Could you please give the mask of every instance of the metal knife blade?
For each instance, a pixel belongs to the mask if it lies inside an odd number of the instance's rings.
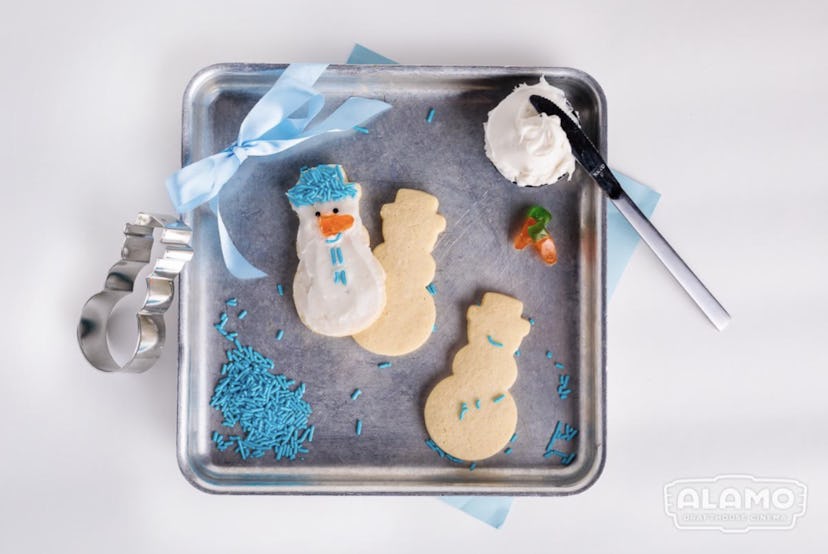
[[[569,140],[573,155],[590,174],[611,199],[618,198],[622,190],[621,186],[612,174],[602,156],[577,123],[563,110],[553,102],[543,96],[531,95],[530,102],[536,110],[549,116],[556,116],[560,119],[560,123]]]
[[[631,225],[715,326],[720,330],[727,326],[731,318],[729,314],[647,218],[627,194],[614,176],[599,152],[579,126],[569,115],[553,102],[541,96],[531,95],[530,102],[539,113],[558,117],[562,128],[567,136],[574,156],[593,178]]]

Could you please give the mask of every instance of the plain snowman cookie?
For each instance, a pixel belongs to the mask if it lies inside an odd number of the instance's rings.
[[[515,432],[518,414],[516,404],[508,389],[513,385],[517,377],[517,365],[514,353],[530,330],[530,323],[522,317],[523,305],[519,300],[499,293],[487,292],[479,306],[471,306],[467,313],[468,344],[458,351],[454,358],[451,375],[438,383],[427,397],[424,410],[425,425],[430,436],[441,449],[451,455],[466,461],[477,461],[493,456],[503,449]]]
[[[338,165],[322,165],[312,168],[302,168],[298,183],[286,193],[299,219],[299,225],[296,244],[299,261],[293,285],[295,307],[302,322],[315,333],[334,337],[349,336],[364,330],[376,321],[385,306],[385,272],[371,252],[368,233],[360,218],[359,203],[362,188],[356,183],[348,182],[342,167]]]
[[[374,249],[374,255],[384,268],[386,275],[386,304],[382,314],[374,324],[363,332],[354,335],[354,339],[362,348],[380,355],[399,356],[412,352],[424,344],[432,334],[436,316],[436,311],[433,298],[426,288],[433,279],[436,269],[436,263],[431,254],[439,234],[445,230],[446,224],[445,218],[437,213],[439,202],[437,198],[422,191],[410,189],[398,189],[394,202],[381,207],[382,227],[384,241]]]

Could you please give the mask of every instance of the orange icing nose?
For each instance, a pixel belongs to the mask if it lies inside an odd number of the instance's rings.
[[[353,216],[346,214],[325,214],[320,216],[319,221],[319,226],[322,233],[325,237],[333,236],[350,228],[354,222]]]

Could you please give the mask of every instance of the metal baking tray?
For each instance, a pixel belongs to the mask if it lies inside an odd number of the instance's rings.
[[[316,85],[327,98],[326,112],[353,95],[384,99],[394,107],[366,125],[371,133],[339,133],[313,139],[271,158],[249,158],[222,194],[222,216],[241,251],[270,276],[246,282],[232,278],[222,263],[214,217],[203,207],[186,218],[193,228],[195,257],[181,278],[178,458],[183,474],[199,489],[223,493],[311,494],[474,494],[539,495],[570,494],[584,490],[600,476],[605,454],[605,218],[603,196],[579,167],[571,181],[533,189],[520,189],[504,179],[483,155],[483,124],[489,111],[519,83],[537,81],[541,75],[566,92],[588,134],[606,156],[606,111],[604,94],[592,77],[574,69],[537,67],[330,66]],[[435,247],[437,330],[425,345],[410,355],[394,359],[392,368],[377,369],[383,358],[363,350],[350,338],[329,339],[312,333],[299,322],[290,293],[298,260],[294,249],[298,221],[283,193],[297,181],[299,168],[323,163],[342,163],[350,180],[362,183],[361,213],[374,245],[381,241],[379,210],[402,187],[422,189],[438,197],[448,226]],[[519,409],[518,435],[510,452],[480,462],[474,471],[441,458],[426,446],[422,409],[430,388],[449,373],[454,353],[466,343],[466,310],[488,290],[520,298],[535,325],[520,347],[518,380],[511,390]],[[249,316],[229,323],[242,341],[276,361],[275,371],[306,384],[315,432],[308,453],[292,461],[272,456],[243,460],[231,450],[218,452],[211,439],[212,431],[224,432],[222,416],[208,405],[229,344],[213,328],[229,297],[236,297]],[[278,77],[284,65],[223,64],[205,68],[192,79],[183,98],[183,160],[185,164],[222,150],[233,141],[242,118]],[[512,230],[528,205],[541,203],[553,213],[551,228],[560,258],[556,266],[546,267],[530,249],[518,253],[511,245]],[[558,420],[580,429],[568,447],[578,454],[569,465],[542,455]],[[569,373],[572,395],[562,401],[556,392],[559,373]],[[355,419],[365,422],[361,437],[354,434]],[[349,398],[357,386],[364,392],[357,402]],[[283,341],[274,340],[277,328],[285,330]],[[432,123],[425,121],[429,108],[436,110]],[[277,284],[282,284],[286,295],[277,294]]]

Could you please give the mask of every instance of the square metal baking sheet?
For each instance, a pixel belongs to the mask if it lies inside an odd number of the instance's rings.
[[[516,187],[503,178],[484,156],[483,124],[489,111],[521,82],[535,83],[542,75],[567,93],[587,133],[606,155],[606,107],[602,90],[590,76],[570,68],[510,67],[330,66],[316,85],[328,100],[323,115],[352,95],[380,98],[394,107],[366,125],[371,133],[337,133],[313,139],[273,158],[249,158],[222,193],[222,216],[243,255],[268,273],[266,278],[244,282],[231,277],[223,265],[214,217],[203,207],[186,217],[194,229],[195,256],[181,279],[178,456],[183,473],[195,486],[211,492],[289,494],[571,494],[587,488],[599,475],[605,458],[605,220],[603,196],[579,167],[572,180],[534,189]],[[327,163],[342,163],[350,180],[362,183],[361,213],[375,247],[381,240],[379,210],[402,187],[422,189],[436,196],[448,225],[435,247],[437,327],[431,339],[415,353],[399,358],[383,358],[363,350],[350,338],[326,338],[303,327],[292,304],[292,282],[298,261],[294,247],[298,222],[284,194],[297,180],[300,167]],[[441,458],[427,447],[422,411],[427,393],[449,371],[454,354],[466,343],[466,310],[488,290],[518,297],[535,323],[519,349],[517,382],[512,388],[520,416],[512,452],[479,462],[474,471]],[[238,338],[277,362],[275,371],[305,384],[316,431],[308,453],[295,460],[276,460],[272,453],[260,458],[243,460],[231,450],[219,453],[211,439],[212,431],[229,432],[209,402],[230,344],[212,326],[226,308]],[[285,66],[228,64],[206,68],[194,77],[184,96],[183,159],[185,164],[222,150],[233,141],[242,118],[275,81]],[[539,203],[553,212],[551,229],[560,257],[556,266],[546,267],[531,249],[519,252],[511,246],[512,231],[527,207]],[[578,428],[577,438],[562,447],[578,455],[565,467],[557,456],[542,457],[558,420]],[[569,374],[572,394],[563,401],[556,392],[560,373]],[[238,297],[239,308],[227,309],[225,299]],[[356,418],[363,420],[363,435],[354,435]],[[355,387],[364,392],[357,402],[349,398]],[[242,308],[250,313],[241,321],[233,315]],[[388,359],[394,366],[380,370],[376,364]],[[429,108],[436,110],[432,123],[425,121]],[[281,342],[273,338],[278,328],[285,331]],[[277,294],[277,284],[283,284],[285,296]]]

